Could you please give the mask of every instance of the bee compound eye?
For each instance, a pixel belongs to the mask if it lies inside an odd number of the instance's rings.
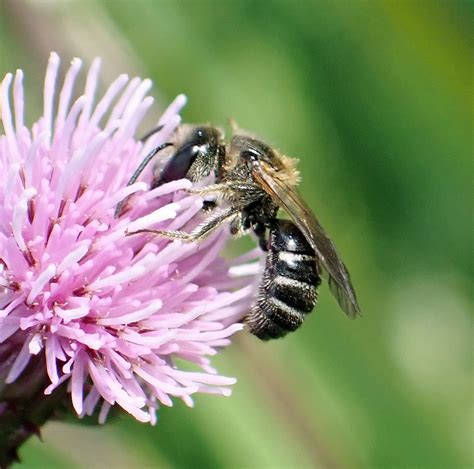
[[[160,183],[171,182],[180,179],[185,178],[191,166],[202,151],[202,145],[191,142],[177,148],[179,149],[173,154],[164,167],[160,176]]]

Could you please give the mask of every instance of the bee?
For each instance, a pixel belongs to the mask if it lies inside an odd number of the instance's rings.
[[[179,239],[189,242],[199,241],[224,224],[228,224],[231,234],[238,236],[252,231],[258,239],[260,248],[267,253],[265,265],[256,302],[244,319],[251,333],[264,340],[282,337],[300,326],[317,303],[317,289],[321,282],[323,271],[327,274],[329,286],[341,309],[352,319],[361,313],[348,270],[339,256],[333,243],[297,190],[299,178],[295,160],[284,155],[257,138],[240,131],[236,131],[229,144],[224,146],[222,134],[218,129],[208,126],[191,126],[184,129],[184,139],[175,142],[176,149],[161,172],[152,179],[154,187],[174,179],[185,177],[197,181],[214,172],[216,183],[189,191],[203,196],[212,195],[216,198],[216,206],[202,223],[189,233],[181,231],[141,230],[132,234],[140,232],[154,233],[169,239]],[[286,211],[291,220],[277,219],[279,209]]]

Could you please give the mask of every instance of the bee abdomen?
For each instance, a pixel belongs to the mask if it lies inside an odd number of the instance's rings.
[[[256,304],[246,319],[251,333],[264,340],[282,337],[288,332],[296,330],[303,322],[307,314],[311,312],[317,301],[317,287],[320,281],[315,253],[298,228],[292,222],[284,220],[276,220],[270,229],[269,250]]]
[[[316,287],[312,284],[299,280],[293,279],[279,275],[277,274],[269,284],[266,290],[268,295],[277,300],[287,305],[289,305],[301,312],[306,313],[312,312],[317,299],[317,294]]]

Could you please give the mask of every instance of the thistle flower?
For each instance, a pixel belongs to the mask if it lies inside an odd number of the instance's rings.
[[[99,59],[93,62],[88,73],[84,93],[72,103],[76,79],[82,66],[79,58],[72,61],[61,90],[57,89],[59,57],[53,53],[48,64],[44,87],[44,114],[29,130],[24,123],[23,73],[19,70],[14,77],[8,73],[1,85],[1,111],[4,133],[0,139],[0,298],[0,419],[15,386],[15,398],[32,395],[33,389],[40,388],[41,394],[49,395],[61,388],[68,392],[77,416],[90,415],[99,406],[101,423],[111,406],[119,406],[140,421],[155,423],[158,405],[172,406],[171,397],[178,397],[191,407],[193,394],[199,392],[229,395],[235,379],[218,375],[208,358],[230,343],[230,337],[243,327],[238,321],[249,308],[254,288],[253,281],[258,271],[257,250],[230,262],[219,256],[230,235],[225,227],[200,244],[170,241],[149,235],[126,236],[127,232],[150,228],[168,230],[185,229],[199,222],[202,199],[185,191],[192,184],[186,180],[174,181],[150,191],[151,170],[133,185],[125,186],[133,171],[149,151],[167,140],[180,121],[178,113],[185,103],[185,96],[179,95],[157,123],[163,128],[144,143],[135,138],[137,128],[153,100],[145,96],[152,82],[120,75],[110,86],[98,103],[94,105],[100,65]],[[120,216],[114,219],[115,206],[127,196],[128,201]],[[25,379],[29,379],[28,392],[20,387]],[[24,428],[29,418],[26,411],[22,423]]]

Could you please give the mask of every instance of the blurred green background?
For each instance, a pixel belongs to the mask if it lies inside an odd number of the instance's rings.
[[[231,398],[197,396],[194,410],[176,402],[174,408],[161,410],[157,427],[152,428],[123,417],[101,428],[52,423],[44,429],[44,444],[32,438],[20,451],[24,468],[184,467],[453,468],[473,467],[473,445],[471,271],[472,241],[472,3],[456,1],[366,1],[350,0],[316,1],[47,1],[1,0],[0,5],[0,74],[23,67],[26,74],[30,120],[37,117],[44,71],[50,49],[59,52],[65,65],[75,55],[89,60],[96,55],[103,57],[105,80],[124,72],[153,77],[158,110],[182,91],[190,98],[184,116],[185,121],[224,124],[232,115],[243,128],[251,129],[285,152],[301,159],[301,190],[336,243],[352,275],[365,316],[351,322],[341,313],[324,285],[319,305],[301,330],[280,341],[265,343],[243,334],[214,361],[221,373],[239,378]]]

